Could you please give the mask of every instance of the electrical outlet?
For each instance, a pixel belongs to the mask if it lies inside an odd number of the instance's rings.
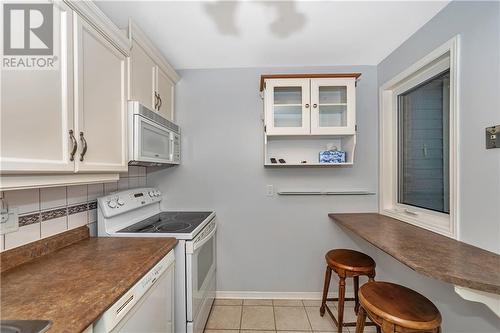
[[[3,199],[0,199],[2,202],[2,207],[0,210],[0,234],[4,234],[13,232],[18,231],[19,227],[18,208],[10,208],[4,204]]]
[[[273,185],[267,185],[266,188],[266,195],[269,196],[273,196],[274,194],[274,189]]]

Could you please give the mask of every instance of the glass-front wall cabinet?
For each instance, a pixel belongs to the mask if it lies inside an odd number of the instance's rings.
[[[351,78],[285,79],[272,79],[266,80],[265,93],[265,122],[267,135],[306,135],[310,134],[329,135],[342,135],[355,134],[355,77]]]
[[[310,134],[310,116],[309,112],[310,106],[310,94],[309,79],[272,79],[266,81],[265,100],[266,133],[270,135],[283,135]]]
[[[311,134],[332,134],[336,135],[351,134],[355,134],[355,79],[333,78],[321,78],[319,79],[311,79]]]

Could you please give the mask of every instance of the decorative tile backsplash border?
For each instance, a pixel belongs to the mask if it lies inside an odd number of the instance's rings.
[[[0,236],[0,251],[13,248],[68,230],[84,225],[88,226],[92,236],[97,233],[97,198],[112,192],[146,186],[146,167],[130,166],[128,172],[120,174],[120,178],[117,182],[61,187],[29,189],[0,192],[1,196],[7,203],[9,207],[18,208],[19,220],[19,227],[18,231]]]

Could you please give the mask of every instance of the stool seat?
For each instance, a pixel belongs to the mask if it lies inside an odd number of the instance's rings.
[[[436,330],[441,324],[441,316],[439,311],[435,305],[428,299],[417,292],[403,286],[387,282],[374,281],[364,284],[359,290],[359,298],[361,305],[372,318],[379,322],[387,322],[394,325],[408,329],[421,330]]]
[[[355,272],[366,273],[372,272],[375,268],[375,261],[369,256],[363,253],[354,250],[346,249],[335,249],[328,252],[325,257],[328,265],[334,268],[339,268],[343,270]]]

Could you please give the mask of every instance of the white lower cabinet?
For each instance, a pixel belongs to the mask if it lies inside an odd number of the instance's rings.
[[[127,171],[127,99],[128,91],[127,59],[131,45],[125,35],[105,17],[103,13],[91,2],[69,2],[53,1],[54,55],[58,61],[53,69],[2,70],[1,79],[0,146],[0,171],[2,175],[0,190],[5,190],[44,186],[67,185],[88,182],[117,180],[119,172]]]

